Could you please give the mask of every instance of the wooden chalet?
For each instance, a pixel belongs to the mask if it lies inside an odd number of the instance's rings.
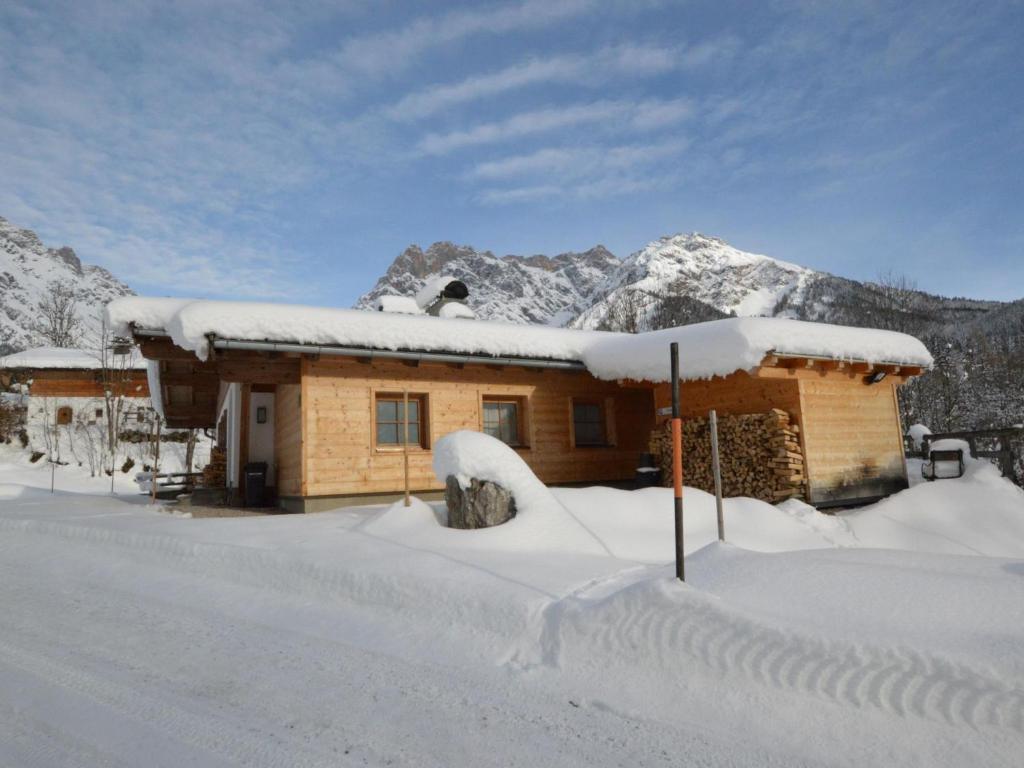
[[[234,302],[149,300],[133,297],[114,301],[107,311],[114,330],[131,334],[147,359],[158,362],[159,390],[155,398],[170,427],[214,428],[227,460],[227,486],[242,495],[242,470],[248,462],[265,462],[277,504],[289,511],[311,511],[398,498],[404,486],[404,403],[408,401],[410,486],[419,495],[443,490],[432,469],[432,447],[441,436],[458,429],[482,430],[512,445],[546,484],[630,482],[668,403],[668,341],[682,339],[684,417],[704,417],[712,407],[720,414],[749,414],[781,409],[798,426],[807,500],[821,506],[858,503],[907,487],[896,387],[931,363],[927,352],[917,339],[889,332],[842,329],[843,352],[833,357],[820,353],[829,338],[817,324],[771,319],[734,319],[633,336],[431,317]],[[687,356],[696,360],[707,344],[716,344],[714,366],[686,369]],[[767,340],[751,342],[744,330],[753,327]],[[745,345],[730,353],[733,336]]]
[[[130,398],[136,408],[148,408],[150,395],[145,361],[136,360],[128,364],[112,363],[116,370],[105,369],[98,357],[84,350],[52,347],[38,347],[0,358],[0,390],[19,393],[27,406],[28,427],[32,427],[44,417],[55,420],[57,426],[67,426],[76,421],[95,421],[104,418],[105,396],[113,388],[119,396]]]

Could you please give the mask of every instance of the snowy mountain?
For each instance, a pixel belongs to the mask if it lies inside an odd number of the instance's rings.
[[[785,301],[794,307],[801,305],[807,284],[826,274],[780,260],[739,250],[719,239],[696,233],[663,237],[631,255],[611,274],[591,297],[591,305],[571,322],[573,327],[592,328],[614,325],[612,318],[620,319],[634,309],[645,316],[637,319],[640,326],[650,325],[652,318],[661,301],[669,297],[685,297],[710,307],[712,314],[750,316],[793,315],[793,310],[781,313],[776,310]]]
[[[413,244],[399,255],[372,289],[358,300],[356,308],[372,309],[380,295],[412,296],[429,280],[444,274],[453,276],[465,282],[470,288],[468,303],[480,318],[512,322],[565,325],[589,306],[589,297],[621,263],[616,257],[600,245],[581,253],[566,253],[551,257],[543,255],[498,257],[489,251],[481,251],[447,242],[437,242],[425,251]]]
[[[99,327],[99,314],[103,305],[117,296],[131,295],[133,291],[104,268],[83,264],[70,247],[46,248],[34,231],[17,227],[0,216],[0,353],[18,350],[38,344],[30,328],[36,321],[36,306],[47,294],[50,285],[56,282],[72,285],[78,296],[78,315],[87,334],[95,334]]]

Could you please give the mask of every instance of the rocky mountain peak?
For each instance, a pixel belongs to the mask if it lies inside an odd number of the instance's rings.
[[[480,317],[507,321],[563,325],[586,306],[586,300],[600,282],[620,265],[620,261],[603,246],[597,246],[581,253],[568,252],[551,257],[543,254],[497,256],[490,251],[479,251],[469,246],[443,241],[432,244],[426,251],[416,245],[410,246],[397,257],[371,291],[360,298],[356,307],[372,308],[381,295],[413,295],[429,280],[444,274],[450,274],[466,283],[470,291],[467,302]]]
[[[72,285],[79,295],[79,317],[87,336],[96,337],[100,323],[99,315],[102,306],[115,297],[132,294],[131,289],[102,267],[83,264],[71,247],[47,248],[34,231],[17,227],[0,216],[0,334],[0,351],[6,352],[25,348],[38,343],[31,329],[35,321],[36,307],[47,294],[51,283],[64,282]]]

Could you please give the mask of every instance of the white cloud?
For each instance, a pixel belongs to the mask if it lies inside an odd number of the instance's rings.
[[[367,35],[347,41],[335,55],[334,59],[347,69],[365,74],[378,75],[397,71],[408,66],[412,59],[429,49],[444,46],[475,35],[491,35],[542,27],[583,13],[593,8],[594,0],[526,0],[516,4],[478,6],[468,10],[453,11],[436,17],[422,17],[399,29]]]
[[[470,179],[499,180],[534,174],[556,173],[577,178],[600,172],[631,169],[679,155],[686,149],[688,142],[683,138],[654,143],[637,145],[545,148],[532,153],[478,163],[467,175]]]
[[[639,102],[606,100],[557,108],[550,108],[516,114],[502,121],[480,124],[470,129],[442,134],[430,133],[419,142],[419,149],[426,154],[442,155],[467,147],[501,142],[534,134],[591,123],[607,123],[609,130],[633,129],[641,131],[661,128],[687,119],[693,112],[692,106],[686,98],[668,101],[650,100]]]
[[[673,174],[661,174],[646,176],[634,176],[626,174],[611,174],[598,178],[572,183],[548,184],[502,189],[487,189],[478,196],[479,202],[490,205],[509,205],[535,202],[541,200],[575,201],[604,199],[619,196],[649,192],[653,190],[668,188],[676,184],[679,179]]]
[[[653,75],[669,71],[678,65],[681,55],[677,48],[639,45],[630,43],[606,48],[587,55],[574,54],[531,59],[488,74],[470,76],[456,83],[435,85],[406,95],[384,112],[395,120],[410,120],[423,118],[457,105],[536,84],[563,83],[597,86],[614,77]]]

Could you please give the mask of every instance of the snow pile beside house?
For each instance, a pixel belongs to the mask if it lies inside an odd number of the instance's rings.
[[[433,352],[582,362],[598,379],[668,380],[668,347],[673,340],[680,344],[681,373],[685,379],[707,378],[755,368],[771,353],[929,367],[933,359],[919,339],[896,332],[819,324],[778,318],[733,318],[635,335],[478,321],[473,323],[454,322],[452,318],[247,302],[167,300],[131,298],[114,301],[108,307],[108,318],[116,333],[129,334],[132,324],[139,328],[159,328],[169,333],[175,344],[207,359],[210,335],[225,339],[358,347],[362,349]]]
[[[555,497],[514,450],[500,440],[479,432],[460,430],[441,437],[434,446],[433,470],[441,482],[453,475],[463,489],[468,488],[472,479],[495,483],[511,493],[516,505],[516,516],[502,525],[480,531],[485,536],[490,532],[502,532],[489,536],[488,543],[501,542],[503,547],[522,548],[533,550],[571,550],[586,554],[607,554],[607,550]]]
[[[843,514],[842,518],[856,535],[859,546],[916,550],[942,553],[979,554],[1000,557],[1024,557],[1024,491],[1002,477],[998,469],[986,460],[971,459],[964,443],[964,447],[965,475],[961,478],[923,482],[870,506]]]
[[[882,330],[847,327],[787,319],[786,318],[731,318],[633,335],[603,339],[587,348],[583,361],[596,377],[606,379],[628,378],[652,381],[666,381],[671,377],[667,351],[672,341],[679,344],[681,370],[687,379],[703,379],[757,367],[771,353],[873,363],[892,363],[928,367],[932,364],[932,357],[922,342],[910,335]]]

